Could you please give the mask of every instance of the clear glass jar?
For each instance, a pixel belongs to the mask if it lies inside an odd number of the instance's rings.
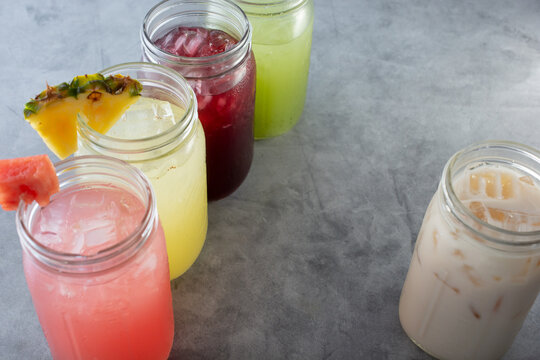
[[[255,98],[255,62],[251,49],[251,29],[247,18],[240,8],[229,1],[217,0],[173,0],[159,3],[148,12],[144,20],[141,33],[143,60],[164,65],[174,69],[183,75],[194,90],[198,101],[198,114],[206,135],[208,200],[217,200],[230,194],[240,186],[248,174],[253,156],[253,122]],[[238,41],[235,45],[222,48],[223,52],[207,56],[198,56],[202,47],[211,48],[213,43],[224,42],[233,39]],[[198,40],[199,46],[193,48],[190,54],[186,49]],[[232,39],[224,40],[218,31],[223,32]],[[185,45],[179,45],[179,39],[185,39],[190,36]],[[205,36],[211,31],[218,34],[215,38]]]
[[[137,358],[166,359],[172,346],[174,331],[173,311],[164,235],[159,223],[154,194],[146,177],[138,170],[119,160],[104,157],[87,156],[70,158],[55,164],[60,184],[60,192],[54,195],[47,206],[41,207],[35,202],[29,205],[21,202],[17,211],[16,224],[23,251],[23,263],[25,275],[35,308],[54,359],[133,359]]]
[[[203,247],[207,230],[207,204],[204,131],[197,117],[197,102],[193,91],[182,76],[173,70],[159,65],[147,63],[127,63],[105,69],[101,73],[105,76],[119,73],[136,79],[143,85],[142,98],[157,99],[167,102],[176,109],[183,109],[184,114],[166,129],[157,129],[152,126],[159,118],[152,119],[150,113],[146,122],[130,125],[130,121],[136,122],[136,117],[130,115],[117,122],[106,135],[100,134],[88,126],[82,118],[78,120],[79,146],[78,154],[101,154],[124,160],[141,169],[150,180],[156,194],[158,210],[165,235],[169,260],[171,279],[176,278],[185,272],[195,261]],[[137,109],[138,102],[129,108],[126,115]],[[148,123],[151,128],[143,130]],[[171,111],[160,110],[163,114]]]
[[[257,77],[254,132],[256,139],[272,137],[288,132],[298,121],[303,111],[307,88],[311,48],[314,13],[313,0],[234,0],[248,16],[253,28],[253,49],[257,65]]]
[[[536,150],[516,143],[491,141],[471,146],[455,154],[445,166],[439,186],[426,212],[403,288],[399,306],[400,321],[408,336],[426,352],[440,359],[499,359],[511,345],[540,289],[540,153]]]

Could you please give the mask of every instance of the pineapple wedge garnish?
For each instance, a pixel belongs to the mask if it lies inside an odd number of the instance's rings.
[[[100,133],[106,133],[122,115],[140,96],[143,86],[136,80],[120,75],[113,75],[105,77],[100,74],[76,76],[70,83],[62,83],[56,86],[49,86],[32,100],[25,104],[24,117],[38,133],[52,152],[62,159],[74,153],[77,149],[77,114],[80,113],[86,117],[89,126]]]

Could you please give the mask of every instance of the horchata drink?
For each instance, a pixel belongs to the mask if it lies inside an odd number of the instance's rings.
[[[159,65],[147,63],[127,63],[104,70],[103,75],[119,73],[138,80],[142,85],[141,96],[105,134],[101,134],[90,127],[83,116],[79,117],[78,127],[79,137],[79,145],[78,154],[100,154],[115,157],[126,161],[141,169],[150,180],[156,194],[158,210],[165,235],[169,260],[171,279],[180,276],[194,263],[204,244],[207,228],[207,204],[204,131],[197,117],[197,102],[192,90],[187,83],[177,72]]]
[[[198,102],[198,112],[206,137],[207,180],[208,184],[208,200],[215,200],[225,197],[237,189],[247,176],[252,162],[254,141],[253,126],[255,99],[255,61],[251,49],[251,29],[245,15],[239,7],[229,1],[219,0],[175,0],[159,3],[146,14],[141,33],[144,60],[173,68],[184,76],[195,92]]]
[[[512,343],[536,298],[540,288],[540,153],[534,149],[510,142],[487,142],[466,148],[453,156],[445,167],[439,187],[428,208],[418,237],[400,299],[399,314],[402,326],[410,338],[425,351],[440,359],[497,359],[503,356]]]
[[[313,22],[313,0],[234,0],[245,11],[253,28],[253,49],[257,65],[257,77],[254,134],[257,139],[280,135],[290,130],[298,121],[303,111],[307,88],[311,49]]]
[[[167,359],[173,342],[174,324],[165,239],[159,221],[153,192],[148,181],[140,171],[116,159],[101,157],[74,157],[56,164],[60,185],[60,189],[46,206],[41,207],[35,202],[27,205],[21,202],[17,212],[17,228],[22,246],[24,271],[33,302],[53,358],[61,360],[82,359],[120,360],[141,359]]]

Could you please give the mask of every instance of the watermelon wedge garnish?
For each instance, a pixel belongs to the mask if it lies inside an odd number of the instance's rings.
[[[0,159],[0,206],[7,211],[16,210],[21,199],[27,204],[36,201],[43,207],[48,204],[52,195],[59,191],[59,183],[54,166],[47,155],[38,155],[34,156],[11,159]]]

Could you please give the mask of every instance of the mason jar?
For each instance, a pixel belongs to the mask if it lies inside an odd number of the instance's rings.
[[[540,290],[540,152],[535,149],[512,142],[490,141],[468,147],[455,154],[446,164],[437,190],[428,207],[418,237],[400,299],[399,314],[402,327],[411,339],[426,352],[440,359],[499,359],[507,351],[521,327]]]
[[[150,180],[156,194],[157,204],[167,244],[171,279],[176,278],[185,272],[195,261],[203,247],[207,230],[207,204],[204,131],[197,117],[197,102],[193,91],[180,74],[173,70],[159,65],[147,63],[127,63],[104,69],[101,73],[106,76],[118,73],[136,79],[143,85],[142,96],[106,134],[101,134],[89,127],[80,116],[78,122],[79,148],[77,154],[99,154],[114,157],[128,162],[141,169]]]
[[[21,201],[16,214],[17,229],[22,247],[24,271],[35,309],[54,359],[167,359],[172,346],[174,331],[173,311],[164,235],[159,223],[154,194],[146,177],[138,170],[124,162],[107,157],[85,156],[66,159],[56,164],[60,187],[47,206],[41,207],[35,202],[28,205]]]
[[[253,124],[255,97],[255,61],[251,49],[251,29],[247,18],[240,8],[231,2],[223,0],[173,0],[159,3],[148,12],[142,25],[141,36],[143,59],[149,62],[161,64],[176,70],[184,76],[195,92],[198,102],[198,112],[206,137],[206,151],[208,194],[209,200],[215,200],[225,197],[233,192],[242,184],[248,173],[252,162],[254,141]]]
[[[234,0],[243,9],[252,25],[253,29],[253,49],[257,65],[257,77],[254,132],[256,139],[268,138],[286,133],[297,123],[303,111],[307,88],[313,28],[314,8],[312,0]]]

